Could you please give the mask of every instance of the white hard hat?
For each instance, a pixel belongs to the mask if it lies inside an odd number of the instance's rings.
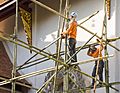
[[[75,17],[77,17],[77,13],[76,12],[72,12],[70,15],[70,16]]]

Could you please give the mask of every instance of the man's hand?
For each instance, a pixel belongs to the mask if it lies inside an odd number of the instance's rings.
[[[61,38],[64,39],[66,35],[62,32],[61,34]]]
[[[100,40],[98,39],[95,40],[99,43],[100,43]]]

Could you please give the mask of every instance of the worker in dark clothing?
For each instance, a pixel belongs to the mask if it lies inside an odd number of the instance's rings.
[[[68,35],[69,43],[69,53],[71,57],[76,51],[75,52],[76,45],[76,41],[77,27],[77,23],[76,19],[77,15],[75,12],[72,12],[70,15],[70,19],[69,26],[67,30],[61,33],[61,35],[64,39],[65,35]],[[72,62],[77,62],[77,55],[73,56],[73,57],[71,61]]]
[[[100,45],[97,49],[94,45],[92,45],[90,46],[88,51],[87,54],[92,57],[94,58],[101,57],[102,57],[103,43],[98,40],[98,39],[96,40],[100,42]],[[104,64],[103,59],[99,59],[101,60],[96,60],[95,63],[95,65],[93,69],[92,76],[95,77],[96,76],[96,72],[98,61],[99,63],[98,68],[98,72],[97,73],[99,77],[99,80],[102,81],[103,81],[103,72]],[[94,86],[95,81],[93,78],[92,82],[92,86]],[[102,84],[100,83],[99,83],[100,85]]]

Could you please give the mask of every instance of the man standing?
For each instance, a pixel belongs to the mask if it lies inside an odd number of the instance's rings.
[[[96,40],[100,42],[100,45],[97,49],[94,45],[92,45],[90,46],[88,51],[87,54],[92,57],[94,58],[101,57],[102,57],[103,43],[98,40],[98,39]],[[96,71],[98,65],[98,69],[97,73],[99,77],[99,80],[102,81],[103,81],[103,72],[104,64],[103,59],[99,59],[101,60],[96,60],[95,63],[95,65],[93,69],[92,76],[95,77],[96,75]],[[92,82],[92,86],[94,86],[95,81],[93,78]],[[100,83],[99,83],[100,85],[102,84]]]
[[[69,43],[69,53],[71,57],[75,52],[76,42],[77,26],[77,21],[76,20],[77,14],[74,12],[73,11],[70,15],[70,19],[69,26],[67,30],[61,33],[61,35],[64,39],[65,35],[68,35]],[[71,61],[72,62],[77,62],[77,56],[76,55],[74,56],[73,57]]]

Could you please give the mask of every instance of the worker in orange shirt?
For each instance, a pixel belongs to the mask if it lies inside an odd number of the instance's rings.
[[[94,58],[101,57],[102,57],[102,51],[104,47],[103,48],[103,43],[99,40],[97,38],[97,40],[100,44],[98,48],[95,47],[95,45],[92,45],[90,46],[88,51],[87,54],[88,55]],[[103,59],[99,59],[101,60],[96,60],[95,63],[95,65],[93,69],[92,76],[95,77],[96,76],[96,72],[98,61],[99,63],[98,68],[98,72],[97,73],[99,77],[99,80],[102,81],[103,81],[103,72],[104,64]],[[94,86],[95,81],[93,78],[92,82],[92,86]],[[101,83],[98,84],[101,85]]]
[[[76,22],[77,13],[73,12],[70,14],[70,19],[69,26],[67,30],[61,33],[61,35],[64,39],[65,35],[68,35],[69,43],[69,53],[71,57],[75,52],[76,48],[75,50],[76,46],[76,41],[77,27],[77,20]],[[77,55],[73,56],[73,58],[71,60],[71,62],[77,62]]]

